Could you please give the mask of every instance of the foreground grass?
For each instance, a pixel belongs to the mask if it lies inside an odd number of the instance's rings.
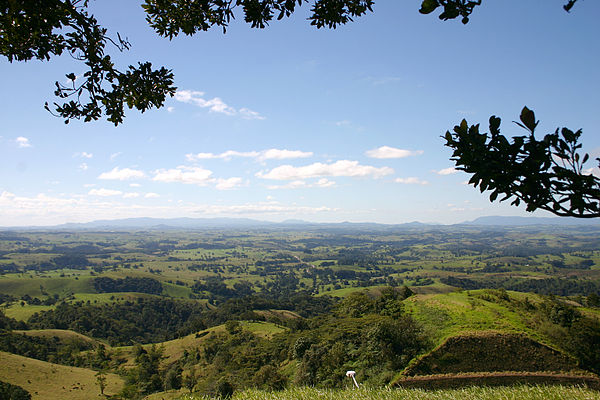
[[[231,400],[307,400],[311,399],[332,400],[350,399],[355,400],[489,400],[593,400],[600,399],[600,392],[585,388],[564,386],[513,386],[509,387],[472,387],[450,390],[428,391],[417,389],[374,389],[362,388],[358,390],[331,390],[308,388],[294,388],[279,392],[267,392],[256,390],[247,390],[234,394]],[[190,395],[183,395],[179,400],[207,400],[211,397]]]

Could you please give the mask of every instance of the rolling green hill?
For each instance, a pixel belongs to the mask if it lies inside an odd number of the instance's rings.
[[[97,383],[96,372],[89,369],[65,366],[32,359],[0,351],[0,380],[20,386],[29,392],[34,400],[78,400],[101,399],[99,387]],[[106,375],[106,394],[115,394],[123,387],[123,379],[117,375],[110,373]]]

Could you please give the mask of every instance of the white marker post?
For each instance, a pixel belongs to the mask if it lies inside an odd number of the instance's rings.
[[[351,378],[353,382],[357,389],[359,386],[355,378],[356,371],[347,371],[346,374],[347,377],[351,377]]]

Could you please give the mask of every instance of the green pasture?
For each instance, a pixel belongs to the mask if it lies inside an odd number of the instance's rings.
[[[242,327],[248,330],[254,334],[266,338],[270,338],[279,333],[283,332],[287,329],[280,326],[272,323],[266,322],[246,322],[242,322]]]
[[[455,292],[431,295],[417,295],[409,298],[404,301],[406,311],[422,324],[425,330],[434,338],[435,342],[440,342],[447,337],[468,331],[474,331],[493,330],[507,332],[526,332],[536,339],[541,339],[537,333],[526,324],[522,311],[518,310],[512,310],[505,305],[494,301],[488,301],[478,296],[486,291],[472,291],[470,292]]]
[[[28,295],[32,297],[44,298],[48,295],[52,295],[56,294],[63,297],[73,293],[94,293],[95,291],[91,281],[92,277],[88,275],[87,276],[42,278],[29,277],[26,275],[22,277],[14,277],[14,273],[11,277],[0,276],[0,293],[9,294],[20,298],[21,296]]]
[[[19,321],[27,321],[31,316],[37,312],[47,311],[56,308],[53,306],[35,305],[31,305],[25,304],[23,305],[19,302],[11,304],[10,306],[3,306],[1,309],[7,317],[13,318]]]

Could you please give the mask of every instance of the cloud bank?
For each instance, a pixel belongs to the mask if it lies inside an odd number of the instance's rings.
[[[395,171],[389,167],[383,167],[379,168],[367,165],[360,165],[358,161],[344,160],[340,160],[333,163],[327,164],[319,162],[304,166],[296,167],[289,165],[284,165],[274,168],[267,172],[259,172],[255,175],[263,179],[284,180],[301,180],[309,178],[318,178],[330,176],[337,177],[369,177],[378,178],[391,174]]]

